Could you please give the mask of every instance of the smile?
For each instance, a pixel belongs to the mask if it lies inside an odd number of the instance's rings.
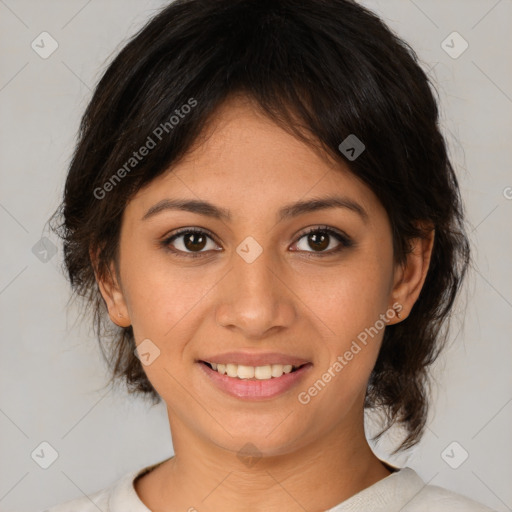
[[[222,364],[207,362],[203,362],[213,370],[222,375],[227,375],[228,377],[242,379],[269,380],[273,378],[279,378],[300,368],[300,366],[276,364],[260,366],[254,366],[240,365],[232,363]]]
[[[284,394],[297,386],[306,376],[313,365],[309,362],[305,362],[297,359],[293,364],[270,363],[269,358],[263,357],[267,360],[253,361],[258,365],[213,362],[204,360],[196,361],[202,373],[213,387],[226,394],[238,399],[251,400],[268,400]],[[230,361],[224,357],[219,360]],[[291,359],[282,357],[276,359]],[[245,363],[250,362],[248,357]],[[243,359],[242,356],[235,359]]]

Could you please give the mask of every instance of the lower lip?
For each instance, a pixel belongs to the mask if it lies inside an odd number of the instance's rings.
[[[273,378],[265,380],[232,378],[226,375],[222,375],[205,364],[200,362],[199,364],[205,374],[214,384],[218,388],[222,391],[236,398],[252,400],[261,400],[274,398],[288,391],[302,380],[312,365],[309,363],[290,373],[284,374],[280,377]]]

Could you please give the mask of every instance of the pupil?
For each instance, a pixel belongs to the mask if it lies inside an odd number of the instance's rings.
[[[308,238],[308,242],[311,248],[317,250],[322,250],[328,247],[329,243],[329,236],[325,233],[322,232],[318,233],[314,233],[310,234]]]
[[[185,237],[184,244],[188,250],[194,251],[203,249],[206,243],[206,237],[201,234],[194,233],[190,233]]]

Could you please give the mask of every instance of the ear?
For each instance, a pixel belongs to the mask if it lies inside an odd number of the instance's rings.
[[[111,321],[120,327],[127,327],[131,325],[129,314],[124,294],[118,280],[115,270],[115,266],[113,262],[108,270],[108,276],[100,277],[97,264],[97,255],[91,249],[90,256],[94,271],[96,280],[102,296],[106,304]]]
[[[430,264],[434,242],[435,234],[434,226],[422,223],[418,226],[422,229],[424,236],[411,240],[411,250],[406,256],[406,262],[396,267],[395,268],[392,296],[394,303],[392,307],[395,311],[397,318],[397,323],[406,318],[419,296],[425,280]]]

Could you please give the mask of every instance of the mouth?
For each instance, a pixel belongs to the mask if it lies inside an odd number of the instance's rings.
[[[251,366],[232,363],[216,363],[205,361],[200,361],[200,362],[221,375],[227,375],[228,377],[235,378],[242,380],[261,380],[261,381],[274,379],[282,377],[283,375],[293,373],[309,363],[305,363],[300,365],[282,364],[276,364],[257,366]]]
[[[198,360],[197,362],[202,374],[213,387],[212,389],[218,389],[223,393],[239,399],[252,401],[265,400],[276,398],[290,391],[304,379],[313,365],[309,362],[305,362],[297,359],[291,364],[289,358],[271,358],[275,361],[271,363],[266,356],[264,361],[254,361],[258,366],[228,362],[229,358],[219,358],[217,362],[205,360]],[[279,363],[274,359],[282,359]],[[240,355],[237,359],[244,359]]]

